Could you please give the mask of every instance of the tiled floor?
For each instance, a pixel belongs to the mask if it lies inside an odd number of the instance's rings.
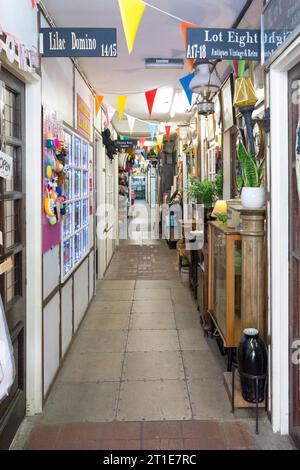
[[[213,339],[204,339],[196,306],[187,287],[183,285],[177,274],[175,254],[163,243],[153,246],[123,246],[116,252],[106,280],[98,283],[97,294],[82,325],[49,397],[42,416],[29,420],[14,443],[15,448],[42,449],[206,449],[248,449],[276,447],[292,448],[288,440],[273,436],[269,422],[262,416],[262,438],[257,439],[253,434],[254,428],[253,420],[246,415],[233,416],[230,412],[230,405],[223,383],[223,375],[226,365]]]

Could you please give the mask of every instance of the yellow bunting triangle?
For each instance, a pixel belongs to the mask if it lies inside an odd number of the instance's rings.
[[[163,144],[163,140],[164,136],[165,135],[161,134],[157,136],[157,140],[159,148],[161,148]]]
[[[117,100],[118,102],[118,106],[119,120],[122,120],[123,115],[127,99],[127,96],[118,96]]]
[[[141,20],[146,6],[141,0],[119,0],[119,4],[122,20],[125,35],[129,54],[131,54],[134,44],[136,36],[139,26]]]

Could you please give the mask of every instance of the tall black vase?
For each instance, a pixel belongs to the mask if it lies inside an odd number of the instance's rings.
[[[242,395],[244,400],[251,403],[256,403],[256,380],[252,380],[257,376],[261,377],[258,381],[258,402],[260,403],[264,401],[265,397],[266,377],[268,366],[268,355],[266,345],[260,337],[258,331],[254,329],[246,329],[244,332],[244,336],[241,340],[238,351],[238,364],[240,375]]]

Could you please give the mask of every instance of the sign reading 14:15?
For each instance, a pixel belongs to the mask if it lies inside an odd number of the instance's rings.
[[[105,58],[112,57],[117,57],[117,32],[116,28],[41,28],[40,33],[40,52],[43,57],[101,57]]]

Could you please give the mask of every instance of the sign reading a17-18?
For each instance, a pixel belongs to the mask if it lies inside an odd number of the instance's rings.
[[[44,57],[103,57],[101,58],[117,57],[117,32],[116,28],[40,28],[40,54]]]
[[[187,28],[187,59],[212,60],[216,60],[220,59],[227,60],[245,60],[260,61],[261,53],[261,34],[260,30],[228,29],[194,28]]]

